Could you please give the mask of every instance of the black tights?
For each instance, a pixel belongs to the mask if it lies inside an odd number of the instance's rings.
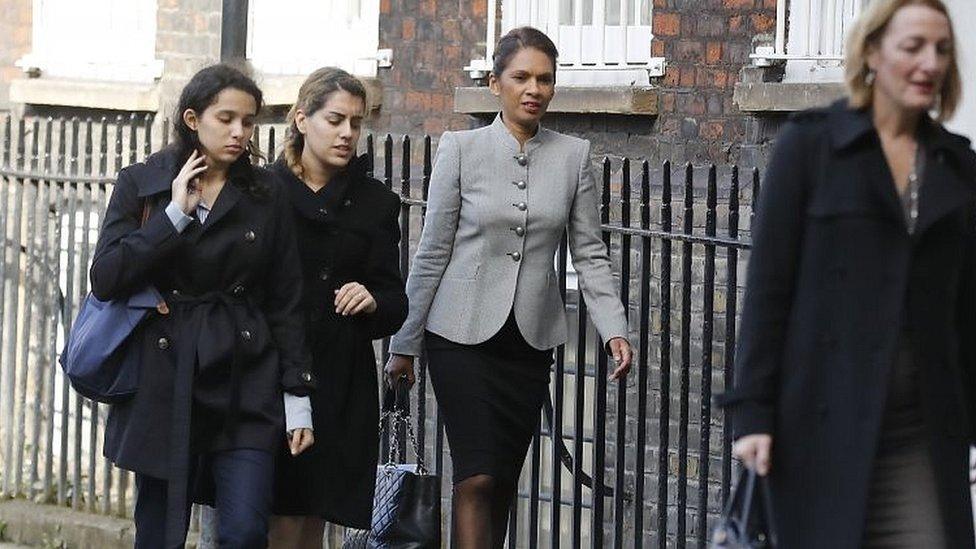
[[[455,538],[459,549],[501,549],[504,545],[510,509],[515,493],[516,481],[503,481],[493,476],[485,474],[478,474],[465,479],[454,486],[454,520]]]

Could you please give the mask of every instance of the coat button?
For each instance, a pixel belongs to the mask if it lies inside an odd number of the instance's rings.
[[[328,216],[328,211],[324,208],[320,208],[318,211],[319,216],[323,218]]]
[[[352,203],[351,199],[347,198],[348,199],[345,199],[343,203],[343,207],[348,207],[352,205]]]
[[[521,211],[526,211],[527,209],[527,204],[525,202],[521,202],[514,204],[514,206]]]
[[[526,187],[526,182],[524,181],[518,181],[512,183],[520,190],[524,190]]]
[[[157,342],[157,347],[161,350],[165,350],[169,348],[170,346],[170,342],[168,338],[164,337],[160,337]]]
[[[527,164],[527,157],[524,153],[520,153],[514,157],[519,166],[526,166]]]
[[[176,296],[180,295],[180,291],[177,289],[172,289],[171,292],[172,295]]]
[[[256,235],[254,231],[248,230],[244,235],[244,239],[248,242],[254,242],[256,239]]]
[[[525,232],[525,230],[523,227],[519,226],[514,229],[515,234],[520,237],[524,236]]]
[[[521,260],[522,256],[523,255],[519,252],[515,252],[507,254],[510,255],[513,261],[518,262]]]
[[[245,289],[243,285],[238,285],[233,288],[232,292],[234,296],[240,297],[244,295],[245,291]]]
[[[310,383],[312,381],[312,377],[311,373],[310,373],[306,371],[306,372],[301,373],[300,377],[302,381],[306,383]]]
[[[329,268],[325,267],[320,271],[319,276],[320,280],[324,282],[329,280],[331,272]]]
[[[252,337],[252,335],[250,331],[245,329],[240,332],[241,338],[246,342],[247,342],[251,341]]]

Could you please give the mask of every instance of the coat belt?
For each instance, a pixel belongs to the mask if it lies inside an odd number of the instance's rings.
[[[250,302],[243,296],[236,296],[219,290],[195,296],[179,294],[167,295],[167,301],[180,309],[184,317],[176,331],[179,340],[176,372],[173,391],[171,428],[169,450],[169,471],[167,495],[166,534],[166,547],[183,548],[188,520],[187,506],[190,463],[190,436],[193,384],[203,310],[198,306],[216,304],[222,306],[233,317],[235,337],[241,331],[242,313],[249,312]],[[236,430],[239,410],[242,360],[241,345],[236,342],[232,346],[230,405],[224,427],[231,435]]]

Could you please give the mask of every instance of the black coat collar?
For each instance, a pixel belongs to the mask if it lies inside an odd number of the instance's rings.
[[[318,192],[311,191],[289,168],[282,157],[271,166],[271,170],[280,178],[290,201],[300,215],[309,219],[327,223],[333,222],[343,209],[351,205],[355,197],[353,196],[357,181],[367,177],[368,156],[364,155],[353,159],[347,167],[336,175],[331,182]],[[321,211],[324,207],[327,213],[323,215]]]
[[[926,116],[920,129],[920,139],[926,155],[926,161],[919,201],[919,214],[914,235],[919,237],[940,219],[976,197],[976,167],[973,160],[974,154],[966,138],[950,133],[941,125]],[[865,175],[870,179],[876,193],[883,204],[887,215],[903,221],[904,214],[892,182],[891,174],[881,149],[869,110],[848,108],[846,100],[833,103],[828,112],[829,128],[832,146],[835,151],[844,152],[866,149],[873,161],[867,162]]]
[[[832,104],[828,111],[829,125],[833,149],[839,151],[866,144],[868,138],[877,136],[869,109],[853,109],[848,106],[847,100],[841,100]],[[965,163],[972,153],[968,139],[951,133],[940,124],[926,115],[920,129],[926,149],[934,152],[941,151],[952,155],[956,161]]]

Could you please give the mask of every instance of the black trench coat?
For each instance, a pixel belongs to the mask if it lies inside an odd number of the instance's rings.
[[[761,193],[736,360],[735,389],[723,398],[730,409],[735,437],[760,432],[774,435],[771,480],[776,527],[783,548],[852,548],[860,546],[866,515],[868,490],[889,380],[903,317],[914,327],[913,349],[919,372],[919,398],[926,425],[949,547],[973,547],[973,521],[968,479],[969,447],[972,440],[973,385],[976,353],[976,243],[974,205],[976,197],[976,161],[967,141],[926,119],[923,143],[927,150],[916,229],[911,237],[869,112],[851,110],[842,101],[829,108],[799,114],[784,126]]]
[[[321,516],[331,522],[364,529],[370,526],[378,448],[378,395],[377,366],[372,341],[395,333],[407,316],[407,300],[399,267],[399,197],[365,172],[365,156],[355,160],[318,193],[313,192],[280,161],[272,166],[295,213],[298,244],[304,273],[306,333],[313,359],[313,369],[322,386],[312,397],[315,444],[309,451],[292,458],[282,444],[278,464],[275,511],[280,514]],[[335,314],[334,292],[348,282],[361,282],[378,302],[373,314],[345,317]]]
[[[302,279],[291,214],[272,176],[264,169],[245,167],[271,191],[266,198],[257,198],[241,186],[241,174],[232,173],[203,225],[194,220],[181,235],[163,211],[171,198],[171,183],[182,164],[170,148],[120,171],[105,217],[91,268],[92,292],[100,299],[121,299],[149,283],[155,286],[168,302],[169,314],[152,313],[135,335],[142,349],[140,386],[133,399],[111,407],[105,433],[104,455],[121,468],[164,479],[186,478],[188,456],[223,449],[248,448],[276,451],[284,437],[282,389],[303,396],[316,385],[304,339],[300,309]],[[140,228],[141,213],[147,198],[152,210],[147,222]]]

